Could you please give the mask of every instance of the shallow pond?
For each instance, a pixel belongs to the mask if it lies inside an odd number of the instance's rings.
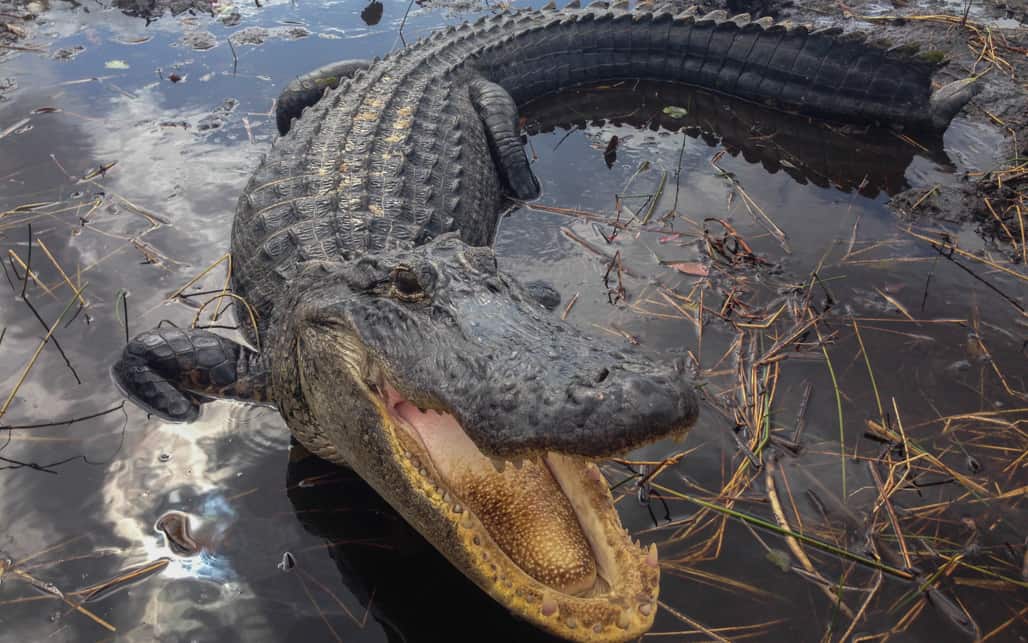
[[[604,467],[627,527],[661,548],[662,606],[652,633],[663,640],[831,640],[893,631],[901,640],[949,640],[992,633],[992,640],[1024,640],[1025,620],[1026,361],[1025,272],[967,227],[932,220],[902,221],[885,206],[888,196],[909,187],[923,189],[993,165],[1000,136],[991,128],[959,118],[938,142],[851,135],[683,88],[623,83],[536,101],[523,109],[543,198],[504,217],[496,243],[501,265],[521,279],[549,279],[564,296],[558,315],[608,341],[637,343],[657,359],[683,358],[697,373],[706,401],[700,421],[683,443],[658,443]],[[513,620],[460,576],[357,478],[289,449],[288,433],[273,409],[226,402],[207,405],[194,425],[163,424],[122,401],[107,372],[129,333],[159,324],[233,326],[218,293],[225,282],[229,229],[238,192],[276,135],[269,111],[280,88],[296,75],[333,60],[382,55],[435,29],[493,10],[470,3],[423,6],[398,2],[213,4],[213,17],[179,2],[162,16],[142,1],[44,5],[23,50],[5,52],[0,77],[18,85],[0,106],[0,239],[7,279],[0,282],[0,482],[0,639],[16,641],[531,640],[545,637]],[[860,562],[783,538],[747,517],[755,517],[864,558]],[[695,499],[744,514],[730,518]],[[52,324],[55,340],[35,355]]]

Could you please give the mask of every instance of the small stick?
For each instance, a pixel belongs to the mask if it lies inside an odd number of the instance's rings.
[[[147,577],[152,574],[162,571],[171,562],[170,558],[159,558],[152,562],[125,570],[117,576],[71,593],[77,596],[86,595],[82,602],[89,602],[111,589]]]
[[[221,292],[223,294],[228,294],[230,282],[232,276],[233,266],[232,257],[231,253],[227,253],[228,258],[227,263],[226,275]],[[218,321],[228,304],[222,300],[212,316],[210,322]]]
[[[406,48],[407,44],[403,34],[403,31],[410,12],[415,0],[410,0],[402,18],[401,23],[398,30],[398,34],[403,44],[404,48]]]
[[[561,316],[561,321],[566,320],[571,310],[577,301],[581,293],[576,292],[567,305],[564,310]]]
[[[626,292],[623,283],[623,269],[621,261],[621,252],[619,249],[615,254],[607,268],[603,279],[604,285],[608,290],[608,299],[609,303],[614,304],[626,298]],[[611,271],[616,267],[617,269],[617,287],[612,289],[609,285],[609,278]]]
[[[903,230],[915,238],[928,242],[931,245],[944,256],[947,256],[943,249],[948,252],[957,254],[972,261],[982,263],[1016,278],[1023,281],[1028,281],[1028,275],[1019,272],[995,263],[984,259],[974,254],[957,247],[951,240],[936,240],[924,235],[915,232],[909,227]]]
[[[805,428],[806,420],[806,412],[812,391],[812,384],[808,381],[804,381],[804,388],[799,408],[796,418],[795,429],[792,442],[799,444]]]
[[[237,70],[238,60],[237,54],[234,47],[232,40],[232,36],[230,34],[226,39],[230,49],[233,59],[233,74],[235,74]]]
[[[853,614],[846,604],[842,602],[841,597],[835,595],[826,587],[827,583],[817,571],[796,538],[791,535],[792,530],[782,507],[775,485],[774,474],[777,468],[774,457],[768,459],[765,471],[765,481],[767,489],[767,496],[773,513],[777,522],[782,529],[786,542],[793,554],[799,561],[804,569],[810,574],[823,581],[826,585],[819,585],[830,601],[850,618],[854,618]]]
[[[81,605],[73,602],[69,599],[55,586],[51,583],[44,582],[25,572],[19,569],[11,569],[12,572],[33,586],[49,595],[59,599],[65,603],[74,610],[78,611],[106,629],[112,632],[117,632],[116,628],[112,625]]]
[[[911,210],[915,210],[928,198],[939,190],[939,187],[936,185],[927,191],[911,205]]]
[[[254,138],[251,125],[247,117],[243,116],[241,119],[248,137],[249,142],[251,145],[255,144]]]
[[[121,403],[111,408],[99,412],[84,416],[77,417],[65,420],[42,423],[22,425],[0,425],[0,430],[24,430],[40,428],[49,428],[67,426],[79,422],[103,416],[122,409],[125,403],[123,400]]]
[[[1026,237],[1024,219],[1020,205],[1014,205],[1017,215],[1019,224],[1020,232],[1022,255],[1022,264],[1028,266],[1028,243],[1026,243]]]
[[[880,420],[885,424],[885,417],[874,373],[858,326],[855,319],[851,320],[860,349],[862,355],[864,359],[872,387]]]
[[[906,569],[911,569],[912,565],[905,539],[889,497],[896,485],[892,484],[892,471],[890,471],[890,483],[887,489],[883,482],[874,460],[868,460],[867,466],[879,495],[879,500],[872,512],[872,516],[879,507],[884,505],[893,531],[897,539]]]
[[[857,232],[861,217],[858,216],[852,227],[851,234],[846,252],[840,261],[845,261],[852,253],[856,242],[857,236]]]
[[[993,207],[989,198],[985,198],[984,201],[988,210],[993,217],[1007,236],[1011,244],[1016,248],[1017,242],[1012,233],[1005,223],[997,213]]]
[[[711,639],[723,643],[729,643],[729,640],[717,634],[700,623],[694,620],[662,601],[658,601],[659,606],[683,622],[701,632]]]
[[[123,196],[108,189],[106,190],[122,202],[131,211],[147,220],[150,225],[155,228],[160,224],[169,225],[170,221],[163,217],[147,210],[137,205]]]
[[[81,384],[82,382],[77,373],[56,337],[52,338],[54,346],[66,364],[75,379],[77,384]],[[45,330],[47,328],[47,324],[29,298],[26,296],[22,300]],[[64,327],[67,327],[77,316],[82,309],[80,305],[75,312],[77,313],[70,318]]]
[[[62,268],[54,256],[44,243],[42,239],[38,238],[35,240],[45,254],[55,267],[70,289],[74,290],[75,287],[68,276]],[[79,300],[82,307],[88,307],[88,304],[83,297],[79,296]]]
[[[202,278],[222,262],[229,259],[230,255],[227,253],[221,257],[177,290],[170,296],[169,296],[167,301],[173,300],[181,294],[185,290]]]
[[[663,193],[667,178],[667,172],[663,170],[657,190],[653,195],[648,207],[646,213],[641,221],[641,225],[645,225],[648,224]]]
[[[926,278],[924,290],[921,305],[921,313],[925,312],[930,284],[934,276],[935,271],[938,259],[938,256],[933,258],[932,265]]]
[[[18,129],[29,123],[31,119],[26,117],[1,131],[0,132],[0,140],[6,137]]]
[[[845,499],[847,495],[846,460],[845,447],[845,440],[844,421],[841,394],[836,375],[823,337],[817,324],[815,322],[814,329],[817,334],[819,342],[832,382],[835,393],[839,428],[840,454],[840,458],[842,489],[842,494]]]
[[[9,249],[8,253],[12,260],[18,263],[22,269],[26,271],[26,277],[23,283],[23,287],[21,297],[24,298],[25,294],[25,286],[27,283],[29,277],[47,294],[52,297],[56,298],[56,297],[52,290],[48,287],[45,284],[34,271],[30,270],[28,266],[13,249]]]
[[[863,616],[882,585],[882,581],[884,576],[880,570],[876,570],[872,588],[871,588],[857,612],[853,618],[848,628],[838,640],[841,642],[847,640]]]
[[[53,335],[61,320],[75,302],[75,301],[88,284],[88,282],[75,291],[74,295],[57,318],[50,327],[47,333],[36,349],[31,358],[24,368],[21,375],[2,406],[0,406],[0,418],[6,413],[21,386],[24,382],[42,351]]]
[[[209,299],[204,302],[198,309],[191,324],[191,328],[196,328],[201,315],[208,305],[215,301],[219,301],[224,298],[230,298],[242,304],[246,309],[251,324],[254,331],[258,328],[256,312],[250,304],[243,297],[231,292],[227,292]],[[260,339],[259,335],[255,333],[256,348],[257,352],[261,351]]]

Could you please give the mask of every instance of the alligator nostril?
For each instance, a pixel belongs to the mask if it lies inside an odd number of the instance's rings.
[[[599,384],[606,380],[610,373],[609,369],[603,367],[595,376],[593,380],[595,384]]]

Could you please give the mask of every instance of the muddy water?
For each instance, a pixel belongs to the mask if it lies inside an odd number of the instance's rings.
[[[368,8],[362,3],[216,5],[220,20],[198,13],[146,17],[146,3],[124,3],[123,10],[55,3],[40,15],[30,39],[48,52],[7,55],[0,72],[20,87],[0,105],[0,130],[29,119],[0,140],[0,246],[28,262],[37,278],[25,291],[42,324],[21,297],[20,266],[0,282],[0,394],[22,383],[1,421],[6,427],[88,418],[68,425],[0,431],[0,551],[10,568],[0,583],[0,638],[6,640],[273,641],[498,639],[523,641],[543,637],[514,622],[457,574],[356,478],[308,458],[289,462],[287,433],[274,410],[227,402],[208,405],[194,425],[167,425],[122,402],[107,373],[125,339],[123,301],[130,333],[161,323],[232,325],[230,313],[212,321],[218,300],[198,309],[224,281],[224,264],[189,282],[225,254],[235,198],[275,133],[268,111],[279,88],[299,73],[333,60],[383,54],[398,46],[405,2]],[[858,552],[876,494],[864,457],[880,454],[883,444],[865,437],[866,421],[877,417],[875,397],[850,319],[857,318],[883,404],[895,407],[917,442],[997,496],[1025,485],[1024,462],[1008,465],[1025,446],[1025,401],[1003,390],[1025,391],[1025,281],[968,259],[979,280],[911,235],[885,204],[888,195],[911,186],[923,189],[993,165],[999,134],[986,125],[958,119],[943,139],[915,147],[894,138],[851,138],[695,92],[634,84],[576,93],[525,108],[543,194],[541,209],[516,209],[502,223],[496,247],[503,267],[522,279],[549,279],[573,305],[568,320],[612,342],[637,341],[657,358],[685,357],[698,368],[710,403],[684,444],[657,443],[632,457],[649,461],[688,452],[657,480],[666,487],[710,499],[742,461],[734,421],[717,409],[734,383],[735,328],[708,312],[701,329],[660,293],[697,294],[694,272],[710,265],[702,231],[718,238],[728,222],[768,264],[746,270],[748,304],[773,309],[816,270],[826,288],[814,289],[814,306],[832,305],[823,330],[840,392],[846,458],[842,459],[835,388],[815,336],[780,364],[770,423],[776,434],[791,439],[806,383],[812,385],[799,456],[783,452],[777,467],[809,532]],[[754,626],[722,636],[756,635],[767,640],[817,640],[830,630],[836,638],[850,623],[808,578],[779,568],[788,545],[776,535],[729,522],[720,538],[651,527],[694,517],[697,507],[666,493],[641,504],[630,482],[619,505],[625,525],[660,545],[663,561],[682,561],[666,571],[655,632],[696,632],[675,611],[707,627]],[[978,500],[942,477],[927,475],[893,501],[906,525],[909,508],[951,501],[921,520],[906,546],[927,575],[954,555],[1019,579],[1025,527],[1018,495]],[[945,595],[960,600],[985,634],[1016,615],[1026,600],[1024,589],[961,566],[943,574]],[[919,601],[903,600],[911,584],[886,577],[855,633],[887,632]],[[477,15],[466,7],[414,7],[402,32],[408,40]],[[936,600],[913,618],[904,640],[954,639],[964,635]],[[875,579],[868,570],[813,552],[814,564],[832,585],[868,587]],[[923,220],[914,231],[938,239],[940,231],[983,258],[1002,258],[970,228]],[[622,253],[624,298],[611,305],[604,276],[609,260],[584,247],[583,241],[606,254]],[[736,509],[768,518],[763,471],[740,495]],[[608,245],[613,226],[591,221],[616,217],[615,194],[624,194],[621,221],[650,214],[649,231],[624,230]],[[715,268],[705,291],[704,306],[719,311],[732,284]],[[40,340],[67,307],[54,333],[67,360],[50,344],[20,382]],[[937,417],[986,412],[943,431]],[[793,325],[783,323],[762,334],[764,351]],[[74,284],[85,284],[81,311],[55,261]],[[106,586],[126,570],[149,564],[155,570]],[[604,465],[612,484],[630,475],[623,466]],[[995,640],[1017,640],[1017,625],[997,633]],[[853,611],[867,594],[843,592]],[[887,528],[880,537],[891,551],[899,546]],[[187,516],[174,521],[157,522],[172,510]],[[994,359],[984,357],[972,329]]]

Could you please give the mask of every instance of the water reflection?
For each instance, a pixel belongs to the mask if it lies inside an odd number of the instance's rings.
[[[554,639],[515,619],[456,570],[365,483],[349,470],[337,467],[310,455],[299,445],[291,446],[287,474],[287,493],[297,519],[309,533],[324,539],[330,556],[338,570],[342,583],[357,600],[362,611],[353,615],[360,620],[365,612],[380,623],[389,641],[403,642],[464,640],[487,632],[491,642],[550,641]],[[311,559],[300,556],[298,574]]]
[[[722,146],[731,156],[741,156],[749,163],[758,163],[771,175],[783,170],[798,183],[834,188],[846,192],[856,191],[871,199],[882,193],[890,196],[910,188],[904,173],[917,155],[924,156],[941,165],[949,165],[940,136],[918,140],[921,149],[887,131],[833,127],[817,121],[767,109],[761,106],[681,85],[645,82],[636,82],[567,91],[531,102],[521,110],[530,134],[544,133],[559,128],[583,128],[587,126],[624,125],[656,131],[681,131],[711,147]],[[618,145],[607,143],[604,154],[609,168],[613,163],[611,157]]]

